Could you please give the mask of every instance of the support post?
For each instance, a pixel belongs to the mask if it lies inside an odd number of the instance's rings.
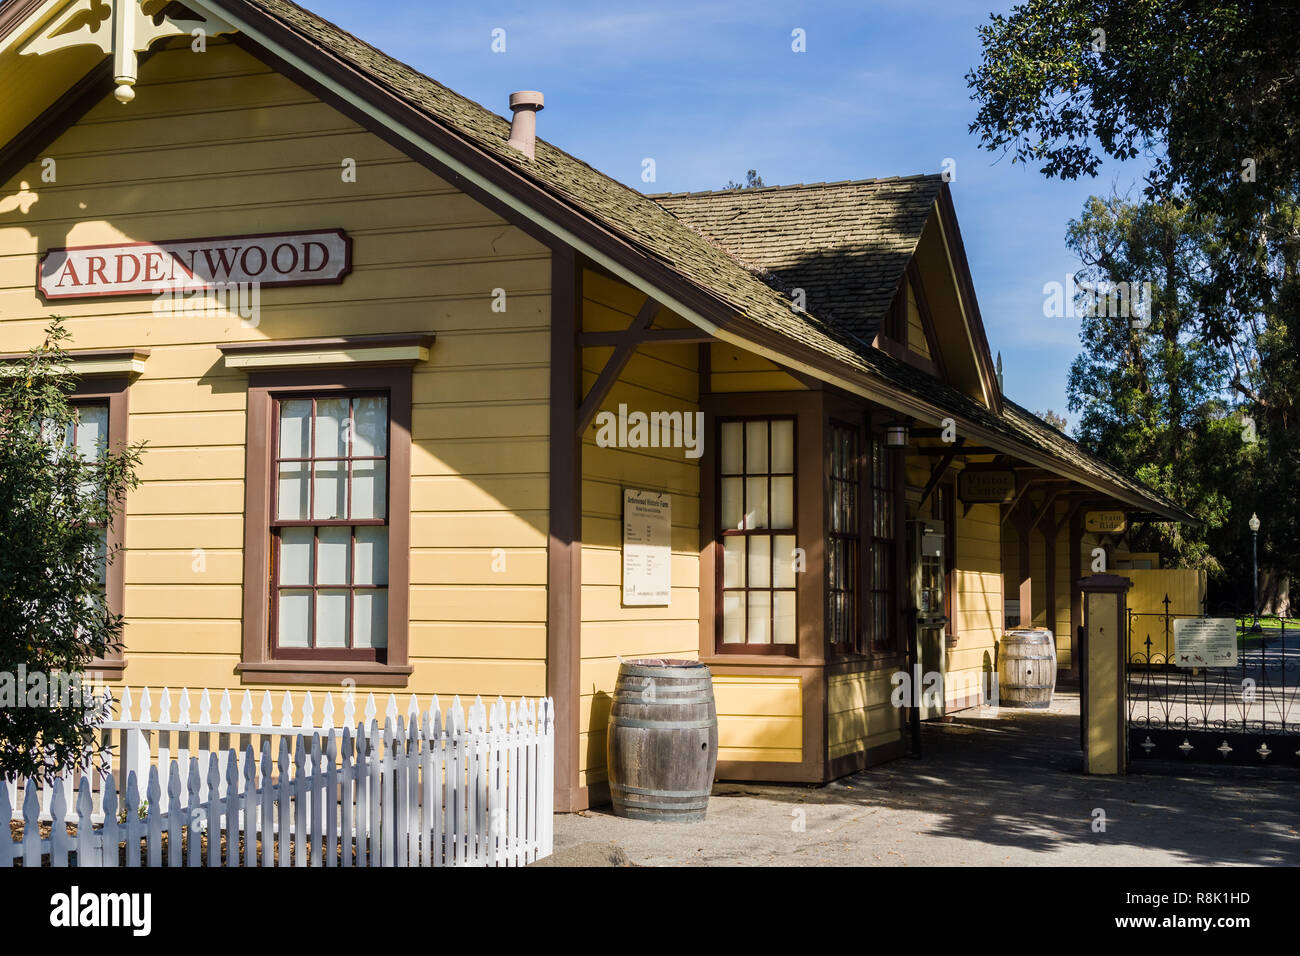
[[[1078,584],[1084,595],[1084,628],[1082,645],[1081,730],[1085,773],[1104,775],[1124,774],[1127,769],[1127,725],[1126,680],[1127,666],[1126,595],[1133,582],[1117,575],[1099,574],[1079,579]]]
[[[1012,518],[1016,528],[1018,539],[1019,610],[1021,627],[1033,627],[1033,607],[1030,538],[1026,519],[1022,513],[1018,513]]]
[[[552,285],[550,355],[548,591],[547,596],[547,692],[555,706],[554,759],[555,811],[568,812],[585,808],[586,801],[579,785],[579,691],[581,586],[581,436],[574,427],[580,396],[580,368],[577,358],[578,307],[578,276],[574,252],[566,246],[552,249]]]
[[[1069,539],[1070,623],[1070,633],[1069,640],[1071,663],[1066,676],[1072,680],[1078,680],[1080,675],[1079,644],[1079,632],[1082,625],[1082,592],[1079,587],[1078,582],[1081,575],[1081,556],[1082,520],[1080,512],[1074,508],[1069,519]]]
[[[1056,552],[1059,524],[1054,520],[1056,515],[1052,514],[1039,525],[1044,544],[1044,597],[1045,627],[1052,632],[1054,644],[1057,642],[1056,597],[1055,585],[1056,581]],[[1054,508],[1054,503],[1049,501],[1049,506]]]

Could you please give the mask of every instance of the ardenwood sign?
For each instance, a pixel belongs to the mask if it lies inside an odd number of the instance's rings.
[[[231,283],[256,283],[262,286],[283,285],[339,284],[351,270],[351,240],[342,229],[332,230],[50,248],[38,263],[37,287],[46,299],[83,298],[134,295],[212,288]]]

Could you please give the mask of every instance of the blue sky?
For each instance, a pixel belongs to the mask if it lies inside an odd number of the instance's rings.
[[[1032,410],[1065,412],[1066,372],[1078,349],[1078,320],[1043,317],[1043,284],[1063,281],[1079,265],[1064,244],[1065,227],[1091,193],[1137,190],[1142,170],[1135,164],[1108,163],[1097,179],[1063,183],[979,149],[977,137],[966,131],[975,111],[963,77],[981,56],[976,29],[992,9],[1004,13],[1012,4],[947,0],[879,0],[875,2],[766,2],[727,4],[665,0],[640,4],[570,2],[457,4],[412,0],[357,4],[354,0],[300,0],[317,13],[498,113],[508,115],[508,93],[521,89],[541,89],[547,106],[538,119],[540,135],[615,178],[649,193],[719,188],[754,167],[769,185],[938,172],[947,157],[957,161],[953,195],[991,348],[1004,356],[1007,394]],[[657,182],[641,183],[642,158],[655,158]],[[807,52],[791,52],[791,32],[805,30]],[[492,31],[505,29],[506,51],[492,53]]]

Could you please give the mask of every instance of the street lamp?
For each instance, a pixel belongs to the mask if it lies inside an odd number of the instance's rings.
[[[1257,537],[1261,522],[1253,511],[1248,523],[1252,535],[1252,550],[1253,584],[1254,599],[1253,604],[1253,623],[1248,633],[1257,634],[1262,632],[1259,621],[1259,591],[1257,549]]]

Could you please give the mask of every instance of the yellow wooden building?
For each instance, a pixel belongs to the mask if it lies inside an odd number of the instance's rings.
[[[936,175],[653,197],[634,192],[533,135],[541,95],[515,94],[513,120],[473,103],[286,0],[9,0],[0,22],[0,354],[35,348],[51,316],[66,316],[80,380],[76,401],[104,422],[109,442],[147,442],[138,487],[109,536],[121,549],[108,571],[108,601],[126,617],[124,653],[100,666],[119,685],[323,691],[351,687],[420,695],[554,695],[557,715],[557,808],[574,810],[605,799],[605,728],[619,657],[700,657],[715,674],[722,779],[822,782],[905,752],[908,709],[891,703],[892,677],[913,665],[947,673],[944,709],[977,704],[1013,599],[1018,620],[1053,627],[1064,672],[1074,666],[1088,521],[1187,518],[1174,504],[1094,458],[1005,396],[989,353],[948,185]],[[640,530],[627,510],[652,500],[658,517]]]

